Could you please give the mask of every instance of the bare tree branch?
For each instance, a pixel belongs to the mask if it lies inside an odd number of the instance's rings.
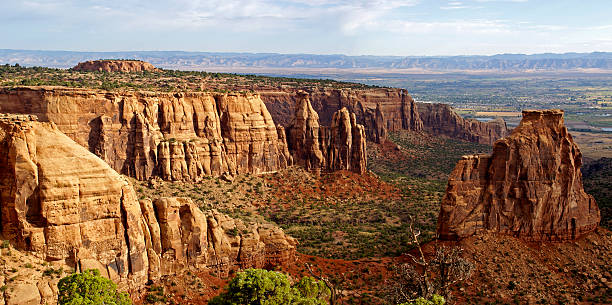
[[[321,275],[317,275],[312,271],[311,266],[307,263],[304,264],[311,275],[316,279],[323,282],[330,291],[330,295],[329,304],[332,305],[336,305],[338,301],[339,291],[338,287],[332,283],[331,282],[328,277],[324,276],[323,276],[322,272]]]
[[[450,287],[469,278],[474,268],[473,264],[465,259],[461,256],[463,249],[456,247],[451,248],[445,247],[438,247],[433,258],[428,261],[418,239],[422,232],[415,229],[412,216],[410,219],[409,229],[412,239],[409,243],[415,245],[418,251],[419,255],[415,256],[409,253],[405,254],[411,259],[414,264],[403,264],[396,268],[396,274],[394,280],[391,284],[389,289],[392,300],[397,303],[411,302],[420,297],[429,299],[435,294],[441,295],[445,297],[447,301],[451,299]],[[414,266],[418,266],[417,270]]]

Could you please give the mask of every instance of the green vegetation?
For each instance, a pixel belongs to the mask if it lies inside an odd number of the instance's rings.
[[[612,229],[612,181],[611,177],[612,169],[612,158],[601,158],[601,159],[588,162],[582,168],[584,188],[587,193],[593,195],[601,211],[601,225],[609,229]]]
[[[382,154],[373,148],[371,153],[369,154],[368,163],[369,168],[384,179],[390,181],[401,177],[420,178],[442,182],[445,185],[449,175],[463,155],[476,154],[489,154],[491,151],[491,145],[480,144],[443,137],[433,137],[422,134],[401,131],[399,132],[390,132],[389,139],[401,149],[401,153],[394,155]]]
[[[429,241],[435,234],[439,205],[446,188],[448,176],[463,154],[490,153],[491,146],[443,138],[432,138],[422,134],[415,135],[409,132],[393,132],[389,138],[401,149],[391,155],[380,151],[377,145],[368,150],[368,168],[394,189],[388,192],[395,192],[397,196],[386,196],[379,194],[374,196],[333,189],[336,185],[346,185],[350,189],[355,185],[369,184],[369,181],[356,181],[353,176],[348,176],[344,179],[337,178],[332,179],[333,175],[323,175],[320,179],[313,181],[292,182],[299,188],[292,195],[277,199],[271,198],[268,204],[259,209],[259,214],[282,227],[287,233],[299,240],[298,250],[302,253],[329,258],[352,259],[401,255],[413,247],[409,242],[411,238],[408,227],[411,218],[414,219],[415,225],[422,233],[423,242]],[[276,178],[280,180],[296,181],[295,177],[284,174]],[[372,195],[372,189],[364,192]]]
[[[502,74],[490,73],[399,73],[388,72],[377,72],[315,73],[303,74],[303,77],[318,78],[330,77],[339,80],[387,87],[406,88],[415,100],[450,104],[466,117],[479,118],[491,118],[491,115],[480,114],[480,112],[519,112],[525,109],[539,109],[560,108],[566,111],[566,121],[570,130],[587,129],[595,131],[600,127],[612,127],[612,87],[610,83],[611,73],[549,72],[506,73]],[[521,118],[512,116],[507,121],[511,126],[515,126]]]
[[[570,130],[586,130],[597,131],[601,127],[612,127],[612,87],[610,81],[610,74],[588,73],[521,73],[499,74],[490,73],[482,74],[456,73],[430,74],[396,74],[391,73],[382,75],[347,75],[338,79],[395,87],[406,88],[417,101],[429,101],[449,104],[460,110],[463,117],[480,118],[492,118],[487,112],[519,112],[525,109],[540,109],[559,108],[565,111],[566,124]],[[519,123],[520,116],[507,118],[508,123],[513,126]]]
[[[421,297],[417,299],[413,302],[399,304],[402,305],[444,305],[445,303],[445,298],[439,295],[433,295],[431,299],[426,299],[422,297]]]
[[[127,294],[118,292],[116,284],[110,280],[102,277],[97,269],[86,270],[82,273],[76,273],[61,279],[58,284],[58,303],[61,305],[81,305],[95,304],[118,305],[124,305],[133,304]]]
[[[209,302],[210,305],[289,305],[293,304],[298,305],[321,305],[328,304],[325,300],[330,294],[329,290],[322,281],[317,281],[310,277],[304,277],[298,282],[292,285],[287,275],[282,273],[260,269],[249,269],[238,273],[230,282],[226,288],[226,291]]]
[[[143,60],[133,59],[100,59],[96,61],[133,61],[140,62]]]
[[[167,301],[167,298],[164,292],[164,287],[162,286],[153,286],[149,287],[148,292],[145,297],[145,301],[148,303],[152,304],[159,303],[164,303],[164,305]]]
[[[412,248],[407,242],[410,238],[407,228],[408,218],[413,217],[418,220],[419,227],[424,231],[424,239],[428,240],[435,235],[438,200],[442,194],[443,185],[439,184],[432,185],[429,181],[419,179],[403,180],[406,184],[402,186],[402,197],[398,199],[344,200],[340,200],[328,203],[324,203],[307,200],[307,204],[280,205],[260,211],[266,218],[282,227],[287,233],[300,241],[298,247],[299,251],[306,254],[332,258],[351,259],[356,259],[368,257],[398,256]]]
[[[353,88],[357,89],[379,87],[355,83],[343,82],[326,79],[310,79],[262,76],[249,74],[215,73],[192,71],[167,70],[124,73],[98,72],[83,72],[71,70],[37,67],[24,67],[17,65],[7,65],[0,65],[0,86],[12,87],[17,86],[63,86],[79,88],[87,88],[109,90],[153,90],[170,92],[179,90],[198,91],[207,91],[225,93],[230,91],[251,92],[259,88],[298,88],[302,89],[315,88]]]

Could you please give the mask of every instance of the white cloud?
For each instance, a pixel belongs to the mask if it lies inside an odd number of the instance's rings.
[[[182,0],[172,1],[150,0],[29,0],[21,3],[10,4],[3,9],[8,4],[0,4],[0,9],[21,14],[42,14],[62,20],[64,16],[72,22],[76,19],[90,23],[97,20],[114,19],[122,23],[128,23],[131,27],[138,26],[147,28],[160,27],[194,28],[214,26],[255,30],[262,28],[286,27],[295,21],[312,21],[315,25],[317,20],[340,20],[336,27],[347,32],[361,24],[383,16],[391,10],[415,5],[420,1],[414,0],[325,0],[234,0],[230,1],[214,0]]]
[[[530,19],[523,14],[532,2],[525,0],[451,0],[434,2],[426,0],[180,0],[171,1],[153,0],[30,0],[18,1],[0,0],[0,10],[4,13],[0,21],[0,26],[19,30],[29,35],[31,42],[47,39],[56,45],[67,43],[85,48],[105,47],[115,49],[142,48],[208,50],[212,48],[230,50],[256,46],[261,52],[289,50],[300,52],[308,50],[323,50],[328,53],[394,54],[399,55],[422,53],[439,45],[444,52],[473,53],[496,48],[504,52],[523,48],[527,50],[558,50],[564,45],[577,47],[587,45],[611,49],[608,37],[612,37],[612,24],[601,17],[591,22],[565,16]],[[22,34],[14,34],[13,43],[4,41],[7,48],[24,40]],[[90,35],[89,39],[74,39],[80,35]],[[498,8],[515,7],[506,12]],[[30,32],[21,28],[30,27]]]

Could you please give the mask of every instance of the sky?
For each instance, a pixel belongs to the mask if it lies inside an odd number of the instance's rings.
[[[104,51],[169,50],[214,52],[243,52],[417,56],[456,55],[488,55],[504,53],[546,53],[612,51],[612,0],[336,0],[229,0],[223,1],[199,0],[0,0],[0,28],[3,32],[0,49]]]

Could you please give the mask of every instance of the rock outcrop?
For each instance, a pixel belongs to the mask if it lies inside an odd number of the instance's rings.
[[[138,60],[94,60],[79,63],[75,67],[71,68],[76,71],[91,72],[134,72],[155,71],[159,71],[150,63]]]
[[[379,143],[386,137],[388,132],[404,130],[415,131],[426,131],[434,135],[441,135],[473,142],[492,145],[494,141],[507,135],[507,129],[505,123],[501,119],[488,122],[480,122],[476,120],[464,119],[452,110],[450,106],[443,104],[416,103],[404,89],[379,88],[375,89],[315,89],[309,89],[310,100],[313,108],[318,114],[321,124],[329,127],[335,112],[345,107],[352,113],[355,113],[357,123],[364,126],[368,140]],[[298,95],[289,89],[282,89],[275,91],[261,91],[260,93],[275,122],[287,127],[292,121],[293,107],[299,100]]]
[[[363,125],[368,139],[372,141],[379,142],[386,136],[386,132],[402,130],[420,131],[423,127],[414,101],[404,89],[391,89],[382,88],[361,90],[353,89],[313,89],[308,91],[313,110],[318,113],[321,125],[330,126],[335,113],[343,108],[347,108],[349,112],[355,114],[357,123]],[[275,122],[287,127],[292,122],[294,105],[300,101],[300,95],[291,90],[281,90],[277,91],[261,91],[260,93]]]
[[[508,131],[505,122],[501,119],[496,119],[489,122],[482,122],[472,119],[464,119],[458,114],[447,104],[433,103],[416,103],[421,120],[422,120],[425,131],[433,135],[443,135],[451,138],[460,139],[472,142],[491,145],[497,140],[507,135]]]
[[[259,95],[246,93],[217,94],[202,92],[174,93],[150,92],[110,92],[94,90],[53,87],[32,87],[12,89],[0,89],[0,112],[35,114],[42,121],[54,122],[58,128],[78,143],[88,148],[119,172],[144,181],[155,175],[168,180],[199,181],[203,176],[242,173],[263,173],[276,171],[292,164],[284,134],[279,134],[280,127],[276,126]]]
[[[596,228],[600,220],[600,213],[595,201],[591,195],[586,194],[583,188],[581,171],[582,157],[581,152],[564,125],[562,110],[544,110],[542,111],[524,111],[521,123],[509,136],[495,142],[491,156],[464,156],[451,174],[438,219],[438,235],[444,239],[456,239],[466,237],[483,230],[516,236],[532,241],[550,240],[555,241],[571,240]]]
[[[348,170],[358,173],[363,173],[367,171],[366,138],[364,126],[356,123],[356,117],[354,113],[350,113],[347,108],[343,108],[333,114],[331,126],[320,126],[318,113],[312,108],[307,92],[301,91],[295,107],[295,114],[294,119],[287,129],[287,134],[289,149],[293,154],[293,160],[298,164],[309,170],[316,172],[342,170]]]
[[[33,116],[17,115],[2,115],[0,119],[0,229],[4,239],[10,240],[16,248],[30,252],[44,260],[56,263],[60,262],[79,270],[95,268],[127,289],[138,289],[148,281],[189,268],[208,268],[223,274],[239,268],[256,267],[268,267],[293,262],[296,242],[280,229],[268,224],[247,223],[233,219],[214,210],[202,211],[187,198],[138,199],[127,178],[121,176],[102,160],[66,136],[52,122],[37,122]],[[45,301],[46,297],[36,298]]]

